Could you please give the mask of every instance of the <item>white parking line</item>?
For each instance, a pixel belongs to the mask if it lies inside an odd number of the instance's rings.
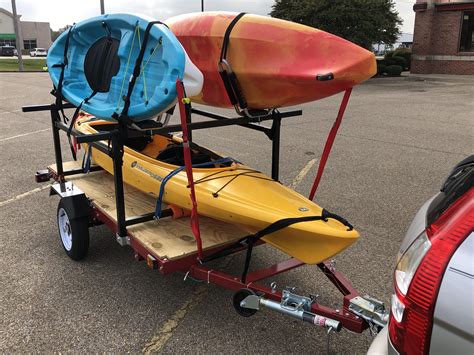
[[[10,199],[0,202],[0,207],[4,206],[11,203],[36,193],[44,190],[50,187],[52,185],[48,184],[47,185],[34,189],[18,195]]]
[[[2,142],[26,136],[42,132],[48,131],[51,129],[49,128],[45,129],[44,129],[31,132],[26,133],[13,136],[9,137],[3,138],[0,139],[0,142]]]
[[[0,115],[7,114],[18,113],[23,111],[19,109],[19,110],[4,111],[0,112]]]

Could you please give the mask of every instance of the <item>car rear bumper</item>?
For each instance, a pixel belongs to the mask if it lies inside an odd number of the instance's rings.
[[[382,329],[374,339],[370,346],[369,351],[368,349],[367,355],[397,355],[399,354],[393,346],[388,335],[388,325]]]

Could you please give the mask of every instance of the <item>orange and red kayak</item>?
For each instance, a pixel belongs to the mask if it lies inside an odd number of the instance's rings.
[[[236,75],[249,108],[254,109],[274,108],[295,105],[321,99],[345,90],[366,80],[376,73],[376,64],[374,55],[365,49],[337,36],[308,26],[270,17],[246,14],[235,25],[230,33],[227,59]],[[204,76],[204,84],[202,92],[191,100],[200,103],[220,107],[230,107],[231,105],[218,70],[218,64],[226,30],[238,13],[222,12],[206,12],[187,14],[171,18],[166,23],[182,44],[193,63],[200,69]],[[328,80],[329,73],[333,78]]]

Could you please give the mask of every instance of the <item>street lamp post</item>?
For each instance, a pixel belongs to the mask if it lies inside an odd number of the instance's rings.
[[[104,13],[105,15],[105,9],[104,0],[100,0],[100,8],[102,16]]]
[[[201,0],[201,11],[204,12],[204,0]]]
[[[18,56],[18,61],[19,71],[23,71],[23,62],[21,48],[21,41],[20,32],[17,13],[15,0],[12,0],[12,8],[13,20],[16,43],[16,47]]]

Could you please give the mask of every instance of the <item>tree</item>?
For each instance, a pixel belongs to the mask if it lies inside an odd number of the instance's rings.
[[[394,0],[275,0],[270,16],[300,23],[326,31],[351,41],[369,50],[375,43],[393,44],[400,34],[400,27],[402,21],[394,7]]]

